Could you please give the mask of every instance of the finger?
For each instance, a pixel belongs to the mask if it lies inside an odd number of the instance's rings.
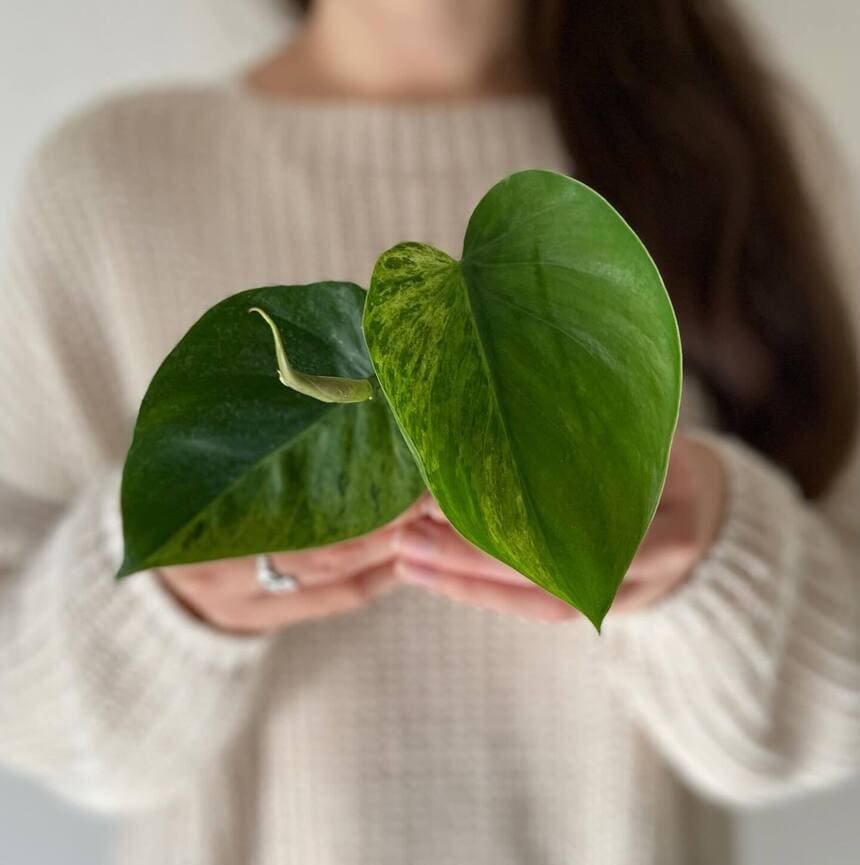
[[[627,614],[651,605],[670,592],[680,580],[633,579],[625,578],[614,600],[610,610],[611,614]]]
[[[276,569],[295,576],[303,586],[314,586],[327,584],[348,578],[393,560],[396,554],[395,537],[399,527],[393,525],[359,537],[327,546],[295,551],[272,553],[271,560]]]
[[[513,615],[538,621],[559,621],[573,618],[578,615],[574,609],[564,602],[536,586],[516,586],[493,580],[466,576],[399,559],[394,568],[396,574],[405,582],[417,584],[434,593],[499,613]]]
[[[294,593],[281,595],[271,594],[258,595],[242,604],[212,608],[206,616],[216,625],[224,629],[242,632],[263,632],[279,628],[307,619],[322,618],[358,609],[396,585],[398,580],[390,564],[385,564],[357,575],[349,579],[327,584],[305,587]]]
[[[285,570],[309,585],[328,583],[346,576],[351,576],[394,559],[393,539],[398,528],[424,518],[423,509],[429,494],[425,492],[403,513],[381,528],[356,538],[324,546],[303,550],[272,553],[272,561],[276,568]]]
[[[395,541],[398,554],[407,560],[427,565],[438,570],[452,571],[464,575],[497,580],[514,585],[534,585],[512,568],[484,553],[459,536],[450,526],[435,523],[431,520],[425,520],[401,529]]]
[[[260,588],[253,577],[253,566],[248,564],[254,560],[245,557],[177,566],[169,566],[158,569],[160,577],[177,597],[194,605],[211,597],[217,598],[234,599],[252,595]]]
[[[689,498],[691,479],[691,470],[688,440],[679,431],[673,440],[665,484],[661,495],[660,506],[664,508],[670,508],[680,504],[686,504]]]
[[[390,528],[416,521],[422,519],[427,515],[426,510],[428,506],[428,502],[434,502],[429,492],[425,491],[421,495],[409,508],[385,526],[385,528]]]
[[[691,509],[687,507],[657,514],[635,556],[628,570],[628,578],[647,579],[671,578],[686,573],[696,561],[699,550],[695,522]]]
[[[443,524],[449,524],[449,521],[436,500],[428,493],[423,503],[423,514],[435,522]]]

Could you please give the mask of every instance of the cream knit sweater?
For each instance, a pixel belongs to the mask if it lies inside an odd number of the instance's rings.
[[[124,816],[121,862],[166,865],[663,865],[730,862],[728,812],[834,782],[860,763],[860,480],[857,459],[828,498],[813,508],[802,501],[787,476],[734,440],[711,434],[730,474],[730,503],[719,538],[686,585],[649,611],[607,622],[602,638],[585,621],[542,625],[457,604],[414,587],[400,587],[362,612],[294,626],[266,639],[231,637],[188,618],[147,572],[114,584],[121,546],[117,499],[121,464],[141,397],[158,364],[187,327],[215,301],[249,286],[334,279],[367,281],[376,254],[399,240],[421,239],[458,255],[466,219],[483,192],[508,172],[532,166],[570,170],[546,104],[538,97],[428,105],[280,103],[221,85],[167,89],[111,100],[67,122],[41,146],[24,186],[2,282],[0,386],[0,566],[0,758],[82,804]],[[687,426],[706,422],[705,407],[690,381],[683,410]]]

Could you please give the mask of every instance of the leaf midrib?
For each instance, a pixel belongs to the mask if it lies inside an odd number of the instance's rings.
[[[511,456],[516,476],[523,493],[523,502],[527,511],[533,518],[547,550],[552,548],[547,542],[547,533],[541,517],[534,504],[532,493],[522,474],[518,459],[518,451],[514,446],[509,427],[509,422],[499,397],[496,377],[490,366],[481,332],[480,318],[476,311],[472,289],[466,275],[467,266],[464,259],[456,264],[466,300],[470,320],[473,325],[480,361],[490,386],[490,391]],[[558,587],[556,576],[552,575],[553,584]],[[553,557],[553,565],[557,570],[558,564]]]

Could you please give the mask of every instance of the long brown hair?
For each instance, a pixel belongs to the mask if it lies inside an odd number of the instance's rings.
[[[577,175],[612,202],[642,238],[662,272],[678,316],[688,371],[698,375],[714,399],[722,429],[738,436],[786,468],[810,498],[826,490],[850,451],[857,423],[860,382],[854,345],[825,238],[774,98],[774,82],[729,4],[723,0],[532,0],[526,3],[526,38],[535,73],[551,99]]]

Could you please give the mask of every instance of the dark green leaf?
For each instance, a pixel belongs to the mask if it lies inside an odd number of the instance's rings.
[[[402,243],[382,255],[376,265],[365,310],[364,331],[379,381],[433,493],[454,527],[468,540],[580,609],[599,627],[654,512],[663,485],[679,404],[681,380],[680,343],[672,307],[652,259],[630,228],[606,201],[582,183],[549,171],[525,171],[503,180],[482,199],[469,221],[461,262],[425,244]]]
[[[312,285],[253,289],[230,297],[206,312],[173,350],[157,372],[142,403],[123,476],[122,495],[125,553],[119,576],[152,567],[323,545],[367,532],[394,518],[417,498],[423,487],[420,475],[383,397],[355,404],[324,403],[285,388],[278,379],[272,334],[261,316],[247,312],[254,305],[265,310],[277,324],[294,366],[306,373],[361,378],[373,375],[360,327],[365,292],[353,284],[328,282]]]

